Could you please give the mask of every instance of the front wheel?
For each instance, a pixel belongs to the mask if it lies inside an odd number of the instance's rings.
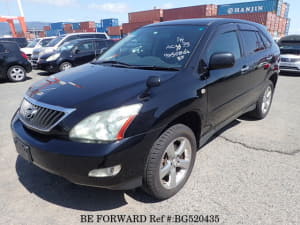
[[[194,164],[197,146],[195,136],[192,130],[188,127],[182,124],[176,124],[168,129],[156,140],[151,149],[146,164],[144,178],[144,183],[143,187],[146,192],[158,199],[166,199],[174,195],[183,187],[190,175]]]
[[[263,93],[262,93],[257,102],[255,110],[252,111],[248,114],[252,117],[256,119],[262,119],[266,117],[270,109],[273,97],[274,87],[273,83],[270,81],[268,81]]]
[[[21,66],[17,65],[13,66],[12,66],[8,69],[7,74],[8,79],[13,82],[20,82],[25,80],[26,78],[26,73],[25,69]]]
[[[59,67],[59,71],[64,71],[72,68],[72,64],[69,62],[63,62]]]

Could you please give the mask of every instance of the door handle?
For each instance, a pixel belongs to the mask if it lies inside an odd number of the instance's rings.
[[[248,71],[250,67],[248,66],[243,66],[242,70],[241,68],[241,73],[243,74],[247,72]]]

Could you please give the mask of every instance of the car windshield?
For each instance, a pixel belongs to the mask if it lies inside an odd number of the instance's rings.
[[[53,47],[58,43],[65,37],[63,36],[59,36],[61,37],[58,37],[50,41],[46,46],[47,47]]]
[[[178,69],[182,68],[190,57],[197,43],[205,32],[206,28],[207,27],[191,25],[170,25],[166,26],[153,26],[140,29],[130,34],[124,39],[117,43],[100,57],[95,63],[117,63],[128,67],[150,68],[157,69],[162,68],[171,68]]]
[[[48,43],[52,40],[54,39],[43,39],[40,43],[41,46],[43,47],[47,46]]]
[[[67,42],[63,44],[63,45],[58,48],[58,51],[63,52],[61,51],[69,50],[73,48],[75,44],[75,42],[70,41],[72,42]]]
[[[28,48],[33,48],[37,45],[40,40],[41,39],[36,39],[34,40],[27,45]]]

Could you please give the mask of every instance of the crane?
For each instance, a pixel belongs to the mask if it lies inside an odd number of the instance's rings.
[[[16,29],[14,23],[15,20],[18,20],[22,30],[24,34],[24,36],[27,31],[27,27],[25,21],[24,13],[21,0],[17,0],[19,9],[21,16],[0,16],[0,22],[7,22],[9,24],[12,34],[13,37],[17,37],[17,34]]]

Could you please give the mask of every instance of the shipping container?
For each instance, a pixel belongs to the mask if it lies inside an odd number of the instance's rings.
[[[113,27],[108,27],[108,34],[111,36],[119,36],[117,35],[121,36],[122,34],[122,26],[115,26]]]
[[[164,10],[163,15],[164,15],[163,20],[166,21],[180,19],[200,18],[205,18],[207,14],[207,8],[211,7],[208,5],[198,5],[200,6],[195,6],[179,8],[168,9]],[[215,15],[210,15],[213,16]]]
[[[106,29],[106,28],[111,27],[118,26],[119,24],[119,23],[118,19],[114,18],[111,18],[107,19],[102,19],[101,21],[102,27]]]
[[[136,12],[128,13],[128,19],[129,23],[145,22],[152,21],[161,21],[161,18],[163,18],[163,10],[161,9],[152,9],[154,10],[149,10]]]
[[[262,12],[260,13],[239,14],[223,15],[214,16],[212,17],[222,18],[226,18],[241,19],[250,21],[258,23],[265,25],[267,25],[268,12]]]
[[[127,34],[130,33],[139,28],[149,24],[161,22],[159,21],[147,21],[143,22],[129,23],[124,23],[122,24],[123,34]]]
[[[56,23],[52,23],[50,24],[51,30],[63,30],[64,28],[64,24],[66,23],[62,22],[58,22]]]
[[[218,8],[218,15],[238,14],[250,13],[267,12],[277,12],[278,6],[278,0],[267,0],[263,1],[245,2],[238,3],[219,5]]]
[[[80,29],[80,23],[78,22],[74,22],[76,23],[71,23],[72,25],[72,29],[75,30]]]
[[[106,32],[106,30],[102,27],[98,27],[97,29],[96,27],[96,32]]]
[[[84,22],[80,22],[80,29],[82,29],[95,28],[96,26],[95,22],[93,21],[88,21]]]
[[[50,26],[44,26],[43,29],[44,31],[48,31],[52,29],[51,28]]]

